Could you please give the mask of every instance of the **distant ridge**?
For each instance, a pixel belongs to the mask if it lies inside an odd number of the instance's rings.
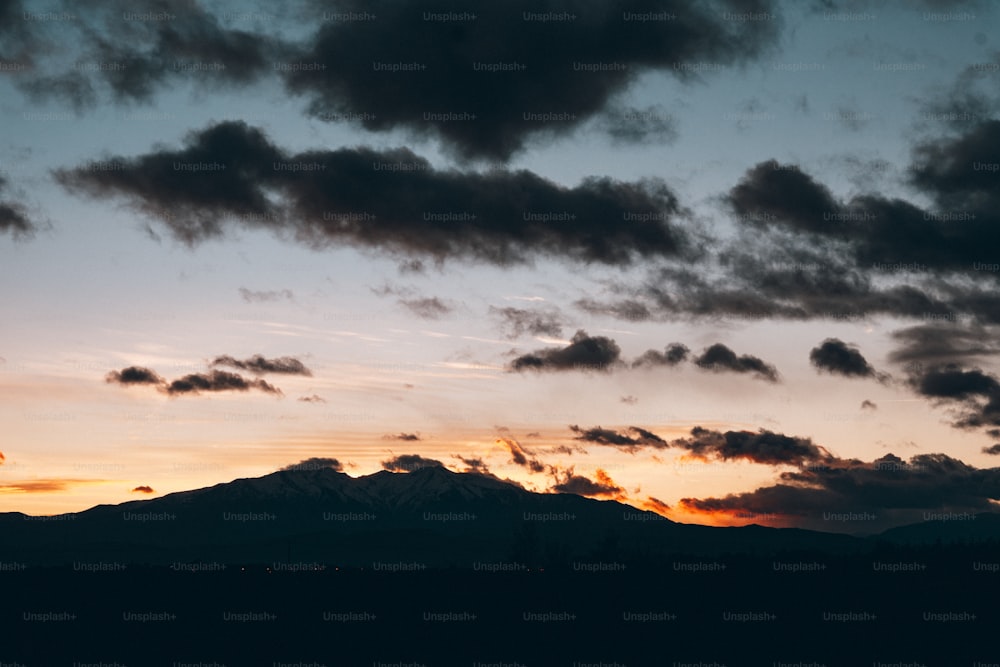
[[[656,514],[610,500],[596,500],[569,494],[533,493],[513,483],[477,473],[455,473],[441,467],[426,467],[406,473],[383,471],[355,478],[331,468],[294,469],[116,505],[102,505],[55,519],[34,520],[20,513],[0,514],[0,558],[33,564],[57,565],[87,560],[158,564],[195,561],[246,562],[305,560],[359,567],[379,560],[412,560],[430,567],[469,567],[480,561],[507,561],[538,565],[590,559],[652,562],[672,555],[763,554],[782,552],[859,553],[879,542],[927,544],[954,539],[988,540],[1000,537],[1000,515],[980,515],[976,520],[929,522],[896,528],[869,539],[816,531],[760,527],[720,528],[676,523]]]

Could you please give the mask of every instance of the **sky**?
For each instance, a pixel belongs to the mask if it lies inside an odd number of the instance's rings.
[[[4,2],[0,10],[0,511],[56,514],[263,475],[293,464],[332,466],[353,476],[432,465],[498,476],[533,490],[619,500],[689,523],[774,525],[868,534],[900,523],[994,511],[1000,498],[1000,113],[998,11],[994,3],[957,0],[624,2],[365,2],[213,3]]]

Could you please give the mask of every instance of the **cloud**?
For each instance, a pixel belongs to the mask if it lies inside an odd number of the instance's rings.
[[[565,493],[589,497],[598,496],[608,496],[619,499],[624,497],[624,489],[616,484],[604,470],[597,469],[593,480],[585,476],[575,474],[572,466],[556,476],[561,480],[549,488],[550,492]]]
[[[642,506],[646,509],[662,514],[668,513],[671,509],[670,505],[655,497],[650,496],[643,502]]]
[[[676,439],[669,443],[671,447],[684,449],[691,454],[704,460],[715,459],[724,461],[735,460],[744,460],[759,464],[776,465],[803,465],[811,463],[831,462],[835,459],[826,449],[815,444],[808,438],[789,436],[762,429],[756,433],[748,431],[728,431],[724,432],[709,430],[699,426],[692,429],[691,437]]]
[[[435,297],[431,298],[402,299],[397,302],[406,308],[413,314],[422,319],[431,319],[436,320],[453,312],[454,308],[443,301],[440,298]]]
[[[36,225],[29,219],[26,207],[21,203],[5,199],[0,199],[0,233],[9,232],[16,238],[30,236],[36,229]],[[0,174],[0,196],[8,187],[8,180]]]
[[[684,361],[688,358],[690,350],[684,345],[680,343],[671,343],[661,352],[657,350],[650,349],[634,360],[631,365],[634,368],[642,367],[649,368],[660,366],[674,366]]]
[[[811,364],[819,371],[850,377],[875,377],[875,370],[855,347],[835,338],[827,338],[819,346],[812,349],[809,356]]]
[[[169,383],[165,389],[166,393],[173,395],[196,395],[202,392],[238,391],[244,392],[254,388],[267,393],[281,395],[281,390],[261,379],[249,380],[235,373],[224,371],[214,370],[207,373],[198,373],[188,374]]]
[[[732,240],[713,239],[705,246],[720,271],[696,271],[685,266],[668,264],[650,269],[647,278],[639,284],[612,284],[614,296],[600,301],[588,298],[577,303],[584,310],[630,320],[737,317],[742,319],[853,320],[879,315],[954,322],[966,314],[975,320],[962,340],[950,344],[958,352],[994,347],[980,340],[974,326],[1000,323],[1000,273],[981,249],[1000,245],[1000,200],[995,187],[995,174],[981,166],[993,164],[1000,145],[1000,120],[958,123],[940,137],[916,142],[910,163],[900,167],[909,187],[931,201],[931,206],[869,192],[842,199],[798,165],[769,160],[751,167],[721,200],[738,232]],[[944,354],[939,336],[931,341]]]
[[[576,306],[589,314],[609,316],[622,320],[637,322],[645,321],[653,318],[653,314],[647,305],[634,299],[625,299],[617,301],[603,303],[590,298],[585,298],[575,302]]]
[[[144,5],[140,10],[164,18],[150,21],[122,20],[121,3],[88,3],[66,7],[75,11],[75,19],[37,27],[38,21],[21,22],[21,12],[17,13],[18,32],[23,32],[14,50],[32,63],[33,77],[19,79],[14,83],[34,102],[54,100],[67,104],[79,113],[103,100],[128,105],[152,102],[160,91],[181,83],[193,83],[201,89],[235,88],[252,84],[274,72],[273,63],[283,59],[289,48],[267,34],[224,28],[216,15],[192,2],[180,7],[173,3],[156,0]],[[100,67],[81,66],[100,63]]]
[[[0,484],[0,492],[46,493],[67,490],[68,484],[62,480],[46,480],[32,480],[20,482],[12,482]]]
[[[954,364],[949,364],[942,367],[929,369],[924,373],[912,379],[911,383],[918,393],[926,397],[963,400],[975,396],[989,396],[997,393],[1000,388],[1000,384],[995,377],[978,369],[964,370]]]
[[[874,410],[878,408],[877,404],[870,400],[866,399],[861,402],[861,409]]]
[[[457,258],[505,266],[541,257],[556,257],[571,261],[624,266],[641,259],[694,256],[698,251],[675,221],[686,215],[673,192],[661,181],[623,182],[607,178],[591,178],[572,188],[564,187],[526,170],[477,172],[438,169],[406,148],[379,150],[361,147],[288,153],[275,146],[263,132],[244,123],[226,121],[189,134],[180,150],[164,146],[137,157],[106,156],[100,161],[116,168],[97,168],[92,164],[55,171],[55,179],[71,192],[98,199],[118,199],[161,223],[174,238],[189,245],[224,235],[229,228],[266,229],[317,248],[346,246],[379,251],[399,259],[421,258],[439,261]],[[623,215],[632,212],[654,215],[623,221]]]
[[[326,403],[327,400],[316,394],[311,395],[298,397],[300,398],[296,399],[301,402],[312,403]]]
[[[218,356],[211,362],[209,366],[226,366],[258,374],[264,374],[268,373],[312,376],[312,372],[299,360],[289,356],[269,359],[258,354],[244,360],[240,360],[228,355]]]
[[[637,404],[639,400],[636,396],[632,395],[620,396],[619,401],[628,405],[633,405]]]
[[[5,462],[5,456],[2,451],[1,453],[0,451],[0,465],[3,465]]]
[[[721,343],[717,343],[707,348],[693,361],[698,367],[716,372],[754,373],[756,377],[772,382],[777,382],[779,378],[776,368],[757,357],[750,355],[737,356],[731,349]]]
[[[628,427],[627,432],[635,435],[629,435],[609,429],[604,429],[599,426],[587,429],[583,429],[576,425],[570,425],[569,429],[576,434],[575,440],[601,445],[616,447],[633,454],[644,447],[666,448],[669,444],[657,435],[647,430],[634,426]]]
[[[523,335],[558,337],[562,335],[563,319],[557,312],[506,307],[501,308],[490,306],[489,310],[490,314],[499,318],[506,338],[511,339],[519,338]]]
[[[942,278],[914,263],[855,260],[845,246],[817,238],[792,239],[785,233],[749,233],[734,243],[711,242],[720,272],[700,272],[679,266],[666,265],[649,270],[646,278],[635,284],[616,283],[612,286],[621,295],[603,301],[591,300],[576,303],[586,311],[630,321],[687,319],[697,321],[733,318],[750,321],[775,320],[817,320],[858,321],[877,314],[911,318],[951,318],[968,313],[985,322],[1000,322],[1000,292],[988,286],[995,276],[983,271],[980,283],[970,283],[966,276]],[[898,275],[908,279],[900,285]]]
[[[338,472],[343,472],[343,465],[337,458],[321,457],[311,457],[298,462],[284,466],[280,471],[308,471],[332,469]]]
[[[439,7],[474,14],[476,19],[458,22],[414,21],[427,7],[413,0],[346,0],[337,4],[335,12],[373,16],[365,21],[326,20],[330,7],[308,2],[301,12],[281,16],[276,29],[231,28],[219,9],[154,0],[140,8],[169,20],[122,21],[118,4],[87,3],[75,20],[45,25],[20,20],[19,2],[6,2],[4,8],[16,30],[4,30],[0,57],[31,66],[32,77],[18,77],[14,84],[35,103],[56,100],[80,112],[103,102],[129,106],[154,103],[162,91],[193,84],[197,92],[244,88],[279,79],[290,96],[303,98],[309,115],[324,122],[353,124],[369,132],[403,131],[414,137],[434,138],[460,157],[504,160],[526,148],[588,126],[607,132],[615,142],[669,142],[678,134],[673,118],[660,107],[633,108],[616,102],[644,73],[657,72],[682,82],[702,79],[699,64],[736,65],[754,61],[776,46],[782,23],[777,8],[768,0],[713,0],[701,6],[677,8],[673,21],[623,22],[621,10],[649,11],[649,4],[632,0],[623,5],[586,7],[564,0],[541,7],[526,0],[500,6],[484,2]],[[769,21],[726,21],[726,11],[768,14]],[[566,14],[568,21],[525,20],[525,15]]]
[[[382,439],[387,440],[410,441],[420,441],[421,439],[417,434],[409,433],[398,433],[400,434],[386,435],[382,436]]]
[[[151,487],[147,485],[141,485],[136,487],[131,490],[133,492],[145,493],[146,494],[155,493],[155,490]]]
[[[991,446],[982,448],[982,452],[989,455],[1000,455],[1000,443],[997,443]]]
[[[467,467],[461,472],[469,472],[492,476],[488,466],[482,458],[476,457],[466,457],[456,454],[452,455],[463,462]]]
[[[616,342],[610,338],[599,336],[591,337],[583,330],[578,330],[567,347],[542,349],[516,358],[510,363],[510,370],[519,372],[524,370],[547,371],[594,370],[605,372],[621,364],[620,349]]]
[[[384,469],[393,472],[410,472],[419,469],[429,467],[444,467],[443,463],[435,459],[426,458],[417,454],[403,454],[381,462]]]
[[[782,473],[780,482],[747,492],[706,499],[684,498],[679,502],[682,507],[691,511],[737,516],[741,513],[781,517],[794,517],[798,525],[815,529],[834,528],[823,516],[851,513],[873,516],[873,521],[865,521],[865,528],[892,523],[907,523],[923,520],[922,512],[928,510],[959,512],[993,511],[993,500],[1000,499],[1000,468],[978,469],[942,453],[916,455],[907,462],[891,454],[867,463],[860,461],[839,461],[837,465],[811,467],[798,471]]]
[[[263,291],[259,291],[251,290],[240,286],[239,292],[243,300],[248,303],[274,302],[283,300],[294,301],[294,295],[292,291],[288,289]]]
[[[637,144],[647,145],[652,144],[671,144],[680,137],[677,118],[661,105],[650,105],[641,109],[629,106],[611,107],[597,119],[596,128],[609,136],[614,144],[632,145]]]
[[[909,185],[932,198],[935,205],[927,209],[902,199],[888,199],[876,194],[861,194],[845,202],[836,199],[827,187],[794,165],[765,161],[750,169],[725,198],[741,227],[769,232],[782,231],[794,233],[800,240],[811,239],[850,259],[855,266],[871,267],[878,273],[882,266],[903,266],[928,275],[967,274],[977,260],[983,262],[982,249],[1000,244],[996,223],[1000,196],[996,193],[995,174],[986,169],[975,169],[976,164],[991,164],[1000,146],[1000,121],[978,123],[958,135],[922,142],[913,149],[913,158],[906,171]]]
[[[908,383],[913,390],[920,395],[944,403],[958,404],[959,416],[954,426],[964,429],[995,426],[1000,426],[1000,381],[993,375],[976,368],[966,370],[955,364],[947,364],[918,371],[909,378]]]
[[[815,181],[795,165],[783,165],[773,159],[758,164],[747,172],[738,184],[732,188],[726,197],[726,201],[743,224],[764,229],[780,226],[796,231],[819,233],[825,233],[836,226],[830,222],[829,216],[839,210],[839,205],[828,188]]]
[[[529,458],[530,452],[521,446],[519,442],[511,438],[505,437],[498,437],[495,442],[502,445],[507,449],[511,456],[511,462],[519,466],[524,467],[535,473],[545,472],[546,466],[533,457]]]
[[[895,363],[906,364],[913,370],[925,365],[966,362],[979,358],[1000,355],[1000,345],[996,344],[997,334],[993,328],[983,326],[974,322],[966,323],[945,322],[917,325],[893,331],[891,336],[898,346],[890,353],[889,360]]]
[[[165,383],[164,379],[149,368],[136,366],[131,366],[123,369],[109,372],[105,377],[105,381],[109,383],[115,383],[123,385],[161,385]]]
[[[308,97],[312,116],[337,121],[350,112],[360,116],[360,124],[368,131],[406,130],[416,136],[434,136],[463,158],[506,159],[530,144],[565,133],[611,110],[613,100],[644,72],[661,72],[684,80],[696,78],[682,65],[707,61],[723,64],[748,62],[775,44],[780,25],[775,7],[763,0],[744,2],[720,1],[676,10],[677,19],[667,22],[623,22],[621,10],[649,11],[646,3],[586,6],[585,16],[577,3],[561,1],[540,6],[528,0],[517,0],[499,6],[486,2],[453,6],[477,15],[475,20],[446,24],[412,19],[427,7],[417,2],[355,1],[342,3],[340,10],[368,11],[379,18],[359,25],[345,22],[325,22],[299,59],[329,65],[330,70],[291,72],[286,80],[289,90]],[[769,12],[776,20],[737,22],[722,19],[725,10]],[[569,21],[557,23],[525,20],[524,15],[565,12]],[[427,113],[469,114],[454,122],[428,121]],[[405,71],[374,71],[373,63],[405,63]],[[640,137],[660,128],[653,122],[637,126]],[[636,127],[623,129],[626,138],[636,138]]]
[[[119,384],[123,386],[138,385],[154,386],[158,389],[170,395],[188,394],[196,395],[202,392],[237,391],[246,391],[254,389],[274,394],[281,395],[281,390],[261,379],[249,380],[237,374],[225,371],[213,370],[207,373],[191,373],[168,383],[154,371],[145,367],[131,366],[118,371],[111,371],[105,377],[105,382]]]

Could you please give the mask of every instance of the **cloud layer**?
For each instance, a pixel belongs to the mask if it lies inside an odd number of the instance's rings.
[[[528,171],[463,172],[437,169],[406,148],[379,150],[363,147],[288,153],[277,147],[259,130],[241,122],[222,122],[188,135],[181,149],[161,148],[136,158],[114,156],[75,168],[58,170],[55,178],[71,191],[94,198],[120,198],[161,223],[174,237],[191,245],[223,234],[228,226],[270,229],[316,247],[347,246],[377,250],[402,257],[434,259],[460,258],[507,265],[542,256],[626,266],[640,258],[685,256],[694,252],[685,232],[674,223],[683,213],[676,197],[664,183],[651,180],[632,184],[608,178],[590,178],[572,189],[560,186]],[[651,214],[625,220],[628,214]]]

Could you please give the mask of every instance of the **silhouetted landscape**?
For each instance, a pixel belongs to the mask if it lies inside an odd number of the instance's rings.
[[[0,667],[1000,667],[1000,8],[992,0],[0,0]]]
[[[0,517],[4,626],[18,628],[5,642],[27,665],[83,661],[94,637],[115,634],[116,652],[95,652],[94,661],[128,664],[329,664],[623,664],[855,664],[859,641],[882,647],[887,664],[912,655],[969,664],[991,646],[987,638],[1000,617],[994,601],[1000,564],[1000,514],[982,514],[965,521],[927,521],[867,537],[756,526],[721,528],[680,524],[614,501],[599,501],[570,494],[538,494],[484,475],[427,467],[407,473],[382,472],[357,478],[329,469],[289,470],[167,496],[47,518],[8,513]],[[927,629],[902,637],[889,629],[905,626]],[[841,633],[850,641],[829,642]]]

